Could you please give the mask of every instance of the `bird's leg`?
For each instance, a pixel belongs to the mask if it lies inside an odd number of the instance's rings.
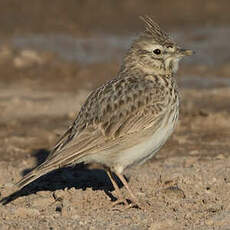
[[[130,207],[133,207],[133,205],[136,205],[140,208],[142,208],[141,205],[140,205],[138,200],[129,187],[127,182],[123,175],[117,172],[116,173],[116,174],[119,178],[123,184],[125,186],[131,197],[131,201],[133,201],[133,204],[130,205]]]
[[[107,169],[106,171],[112,183],[115,190],[115,192],[117,196],[117,199],[114,203],[113,201],[113,206],[118,205],[116,204],[124,203],[125,205],[129,205],[128,204],[126,200],[121,193],[120,189],[117,184],[115,180],[114,176],[111,171]]]

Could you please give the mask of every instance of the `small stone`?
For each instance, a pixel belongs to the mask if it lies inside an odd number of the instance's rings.
[[[171,186],[163,190],[163,193],[168,197],[166,198],[175,199],[175,198],[182,199],[180,198],[184,199],[185,197],[185,195],[184,191],[176,186]]]
[[[210,226],[214,224],[213,220],[209,219],[205,221],[205,224],[209,226]]]
[[[62,204],[58,204],[56,207],[55,211],[58,212],[60,212],[61,213],[63,208]]]

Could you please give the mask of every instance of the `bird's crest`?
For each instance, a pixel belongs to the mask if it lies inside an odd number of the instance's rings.
[[[148,16],[141,16],[140,18],[145,24],[145,30],[143,34],[143,36],[151,37],[152,38],[157,42],[163,45],[167,43],[172,43],[171,38],[170,40],[169,34],[162,30],[159,25],[155,22]]]

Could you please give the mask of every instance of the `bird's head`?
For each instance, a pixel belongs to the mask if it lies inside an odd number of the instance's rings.
[[[136,41],[134,41],[130,49],[126,58],[127,62],[133,62],[132,67],[134,63],[145,72],[151,74],[168,74],[175,73],[178,68],[179,61],[182,57],[192,55],[194,51],[190,50],[181,48],[170,38],[168,34],[161,29],[158,24],[153,21],[150,17],[146,16],[140,18],[145,22],[145,30]]]

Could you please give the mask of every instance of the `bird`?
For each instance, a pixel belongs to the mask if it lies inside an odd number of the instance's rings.
[[[189,49],[183,49],[149,16],[142,16],[140,17],[144,24],[144,30],[132,43],[123,59],[120,69],[114,78],[92,91],[81,108],[76,118],[69,127],[53,148],[45,161],[26,175],[17,183],[19,190],[38,178],[56,169],[70,166],[74,166],[82,162],[87,164],[94,163],[101,165],[106,172],[113,185],[117,200],[113,203],[120,204],[130,205],[123,196],[117,183],[116,176],[120,179],[127,191],[130,197],[129,201],[134,205],[138,206],[139,201],[130,188],[123,174],[126,169],[134,165],[142,164],[153,157],[165,143],[172,133],[178,120],[180,101],[180,95],[175,76],[178,69],[179,62],[183,57],[192,55],[193,51]]]

